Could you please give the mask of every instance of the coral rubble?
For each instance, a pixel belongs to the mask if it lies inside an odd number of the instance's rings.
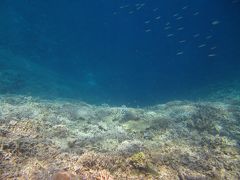
[[[177,101],[146,108],[110,107],[105,105],[99,106],[90,105],[82,102],[50,101],[21,96],[0,96],[0,179],[67,179],[171,179],[240,179],[240,157],[240,118],[240,107],[238,103],[230,102],[191,102]]]

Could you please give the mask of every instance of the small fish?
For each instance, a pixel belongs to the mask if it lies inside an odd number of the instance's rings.
[[[211,39],[213,37],[210,35],[205,37],[207,38],[205,39]]]
[[[189,7],[187,6],[185,6],[181,9],[184,10],[185,10]]]
[[[187,40],[183,40],[179,41],[179,43],[185,43],[186,41]]]
[[[215,57],[217,55],[215,54],[209,54],[208,57]]]
[[[128,14],[133,14],[135,12],[133,11],[129,11]]]
[[[171,37],[175,35],[173,34],[168,34],[167,37]]]
[[[184,18],[181,16],[180,16],[176,18],[176,20],[180,20]]]
[[[177,30],[179,31],[184,30],[184,27],[179,27]]]
[[[213,25],[217,25],[220,24],[220,21],[216,20],[214,22],[213,20],[211,24]]]
[[[180,14],[177,13],[172,16],[175,17],[176,17]]]
[[[162,17],[160,16],[158,16],[154,19],[158,20]]]
[[[139,10],[143,7],[140,6],[135,9],[138,10]]]
[[[139,10],[144,6],[143,2],[142,4],[138,3],[136,4],[135,5],[137,10]]]
[[[194,34],[193,37],[196,38],[200,36],[200,34]]]
[[[182,55],[183,53],[181,50],[179,53],[178,51],[176,55]]]
[[[146,29],[145,31],[146,33],[151,32],[151,29]]]
[[[207,46],[206,45],[206,44],[202,44],[197,47],[200,48]]]
[[[117,12],[113,12],[113,15],[117,15]]]
[[[148,24],[152,21],[148,20],[143,23]]]
[[[159,8],[156,8],[152,10],[155,12],[158,11]]]
[[[168,30],[172,28],[169,26],[167,26],[163,29]]]
[[[120,9],[127,8],[130,6],[128,5],[123,5],[125,6],[120,6]]]
[[[168,22],[165,24],[166,26],[170,25],[170,22]]]
[[[209,49],[214,50],[218,47],[214,46]]]
[[[199,12],[196,12],[192,15],[196,16],[199,15]]]

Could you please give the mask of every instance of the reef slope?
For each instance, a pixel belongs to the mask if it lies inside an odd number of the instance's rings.
[[[240,101],[216,102],[198,102],[176,101],[145,108],[111,107],[107,105],[95,106],[80,102],[73,102],[60,100],[50,101],[23,96],[0,96],[0,179],[85,179],[187,179],[239,179],[240,159]]]

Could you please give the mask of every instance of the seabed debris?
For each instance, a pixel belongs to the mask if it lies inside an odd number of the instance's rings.
[[[239,147],[240,141],[240,102],[203,102],[175,101],[146,108],[111,107],[106,105],[98,106],[89,105],[83,102],[50,101],[21,96],[0,96],[0,179],[76,179],[103,179],[107,180],[116,179],[232,179],[240,179],[240,151]]]

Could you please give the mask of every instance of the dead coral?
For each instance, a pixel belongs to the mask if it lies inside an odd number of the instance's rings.
[[[170,124],[174,121],[170,118],[159,116],[160,117],[156,117],[152,120],[150,129],[159,130],[163,130],[169,128]]]
[[[200,132],[206,131],[210,133],[219,133],[219,129],[217,127],[217,123],[218,123],[224,118],[223,114],[221,110],[212,106],[208,105],[197,104],[196,106],[197,110],[196,111],[191,117],[190,121],[188,122],[188,126],[191,128],[198,130]]]
[[[56,125],[52,127],[52,135],[60,138],[66,138],[69,134],[69,129],[64,125]]]
[[[66,172],[65,172],[59,171],[61,172],[57,172],[57,173],[53,175],[52,180],[72,180],[76,179],[77,180],[77,177],[70,173]]]
[[[5,151],[7,151],[20,156],[31,156],[35,155],[37,151],[36,146],[37,143],[36,140],[27,138],[21,138],[14,140],[6,141],[2,143],[2,149]]]
[[[125,155],[131,155],[137,152],[143,151],[145,148],[143,142],[136,140],[127,140],[125,141],[124,141],[120,144],[119,145],[116,151],[120,154]]]
[[[144,171],[142,172],[150,174],[158,175],[158,173],[151,161],[149,156],[148,156],[143,152],[139,152],[137,153],[136,153],[129,158],[129,163],[136,169],[140,171]]]
[[[117,120],[119,121],[119,120],[123,122],[125,122],[131,120],[139,120],[141,116],[141,112],[138,111],[133,109],[132,109],[125,108],[121,109],[121,118]]]
[[[93,106],[80,103],[41,101],[30,98],[15,97],[11,98],[0,97],[0,179],[48,179],[58,175],[62,178],[93,179],[197,179],[239,179],[240,157],[238,136],[239,132],[239,106],[234,104],[214,103],[206,103],[176,102],[155,106],[154,108],[138,109],[123,107]]]

